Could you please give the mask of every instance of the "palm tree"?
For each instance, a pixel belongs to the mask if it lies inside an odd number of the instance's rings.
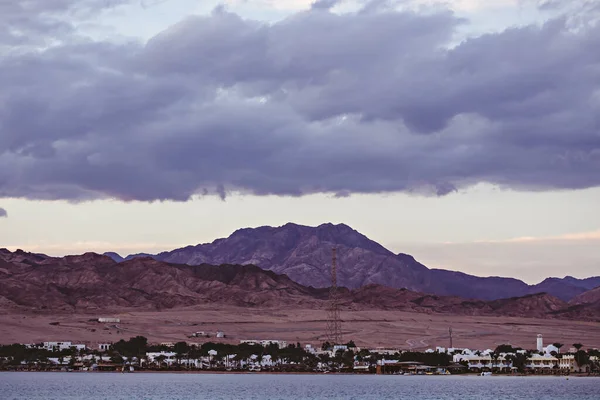
[[[271,354],[271,359],[274,367],[277,367],[279,365],[280,359],[279,354],[277,352],[273,352],[275,353]]]
[[[44,367],[44,369],[47,369],[49,361],[48,357],[46,356],[41,356],[39,360],[40,364],[42,364]]]
[[[163,354],[159,354],[161,355],[157,356],[155,360],[158,362],[159,368],[163,367],[162,366],[162,364],[166,359],[167,357]]]
[[[495,364],[497,367],[497,362],[499,358],[499,353],[493,352],[491,352],[490,355],[490,357],[492,361],[492,366],[491,370],[493,371]]]
[[[579,358],[579,353],[580,349],[584,346],[580,343],[574,343],[573,346],[576,350],[576,359],[579,370],[581,370],[581,368]]]
[[[559,355],[560,353],[561,346],[562,348],[564,344],[560,343],[556,342],[558,343],[553,343],[553,347],[554,345],[558,350]]]

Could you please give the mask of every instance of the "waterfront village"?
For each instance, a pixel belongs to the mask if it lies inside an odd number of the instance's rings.
[[[600,351],[596,349],[585,349],[583,345],[576,343],[566,348],[560,342],[544,346],[542,335],[531,339],[536,345],[535,350],[515,348],[508,344],[500,345],[493,349],[475,350],[466,348],[442,347],[431,348],[421,352],[391,348],[359,348],[351,341],[341,345],[326,342],[315,348],[312,344],[289,343],[279,340],[240,340],[238,344],[226,343],[224,332],[215,332],[216,341],[209,339],[212,335],[205,332],[195,332],[189,337],[205,339],[203,343],[187,342],[149,344],[145,337],[139,336],[113,343],[82,344],[50,341],[37,344],[16,344],[0,346],[0,371],[109,371],[127,372],[140,371],[287,372],[296,373],[366,373],[408,375],[441,375],[475,373],[482,375],[501,374],[526,375],[530,374],[567,375],[571,374],[600,375]]]

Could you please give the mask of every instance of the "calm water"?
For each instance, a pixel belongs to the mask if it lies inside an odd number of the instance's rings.
[[[600,378],[595,378],[523,377],[435,376],[414,376],[282,375],[250,374],[246,375],[220,374],[162,374],[140,373],[129,374],[101,373],[0,373],[0,399],[158,399],[295,399],[432,399],[487,399],[501,400],[516,399],[579,399],[600,399]]]

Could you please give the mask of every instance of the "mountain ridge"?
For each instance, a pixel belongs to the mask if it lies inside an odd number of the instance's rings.
[[[150,257],[140,257],[118,263],[107,256],[93,253],[58,258],[0,252],[0,309],[39,312],[90,312],[112,310],[165,310],[191,307],[206,304],[229,305],[239,307],[327,309],[329,289],[304,286],[283,275],[251,265],[202,265],[194,266],[166,263]],[[487,301],[450,296],[440,296],[372,284],[357,289],[339,288],[341,308],[345,310],[391,310],[459,315],[482,315],[519,317],[600,320],[600,310],[584,305],[573,306],[543,292],[515,298]]]
[[[196,244],[150,256],[158,260],[180,264],[197,265],[205,263],[218,265],[224,263],[245,265],[252,264],[267,270],[285,274],[295,281],[304,285],[318,287],[328,287],[330,280],[331,247],[338,247],[338,280],[341,285],[351,288],[358,288],[372,283],[446,296],[459,296],[489,300],[522,296],[539,292],[546,292],[566,302],[587,290],[596,282],[600,285],[600,276],[581,280],[568,276],[564,278],[548,278],[535,285],[529,285],[519,279],[498,276],[480,277],[456,271],[428,268],[410,255],[401,252],[396,254],[347,225],[326,223],[313,227],[290,223],[277,227],[263,226],[255,228],[243,228],[235,230],[228,238],[219,238],[210,243]],[[129,255],[124,260],[134,259],[137,255]]]

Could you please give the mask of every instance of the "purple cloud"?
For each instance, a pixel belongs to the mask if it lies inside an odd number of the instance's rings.
[[[234,191],[295,196],[322,192],[340,194],[408,191],[440,196],[483,181],[524,190],[574,189],[600,186],[600,52],[600,23],[571,29],[566,19],[558,16],[541,26],[528,26],[473,38],[451,46],[456,28],[467,23],[446,9],[422,14],[379,7],[339,15],[317,7],[270,25],[244,19],[219,7],[209,16],[191,17],[156,36],[146,44],[100,42],[76,37],[74,30],[58,30],[65,40],[43,51],[0,52],[0,185],[0,197],[72,200],[111,197],[127,200],[187,199],[195,194],[225,195]],[[57,14],[71,13],[72,0],[54,0]],[[37,24],[44,19],[15,19],[13,10],[11,24]],[[14,40],[0,35],[0,48],[15,46]],[[33,43],[45,36],[31,27]]]

